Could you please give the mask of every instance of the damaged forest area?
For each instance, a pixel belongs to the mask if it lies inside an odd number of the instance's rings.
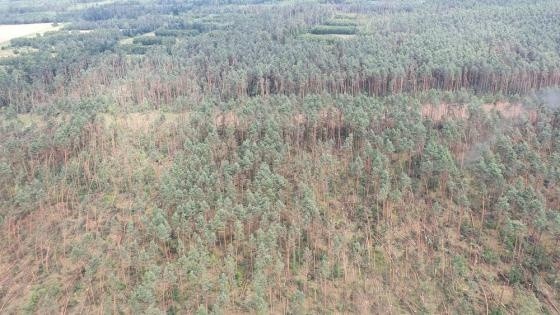
[[[0,0],[0,314],[9,314],[437,314],[560,314],[560,4],[557,0],[402,0],[398,1],[162,0]]]

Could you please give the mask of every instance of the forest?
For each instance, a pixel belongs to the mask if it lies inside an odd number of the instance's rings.
[[[0,314],[560,314],[560,2],[556,0],[87,0],[0,0],[0,33],[23,27],[35,30],[0,43]]]

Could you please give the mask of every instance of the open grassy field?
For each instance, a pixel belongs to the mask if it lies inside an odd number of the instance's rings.
[[[54,26],[50,23],[38,23],[34,24],[8,25],[0,25],[0,45],[9,41],[14,38],[44,33],[48,31],[52,31],[56,30],[60,28],[60,26]]]

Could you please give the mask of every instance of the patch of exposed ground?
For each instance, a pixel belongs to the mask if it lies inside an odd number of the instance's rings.
[[[469,116],[469,110],[467,105],[461,104],[451,104],[443,103],[438,105],[430,104],[426,104],[422,106],[421,111],[422,116],[430,119],[434,121],[440,121],[448,119],[467,119]],[[531,119],[536,114],[534,110],[529,109],[525,107],[520,103],[497,102],[495,103],[484,104],[480,107],[487,113],[496,113],[502,117],[510,119],[519,118],[525,116]]]

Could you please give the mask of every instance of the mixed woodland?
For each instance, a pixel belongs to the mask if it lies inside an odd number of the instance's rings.
[[[0,0],[0,24],[54,23],[60,29],[35,36],[12,39],[0,59],[0,314],[88,313],[99,314],[339,314],[556,314],[560,313],[560,4],[557,0],[500,0],[286,1],[244,0],[184,1]]]

